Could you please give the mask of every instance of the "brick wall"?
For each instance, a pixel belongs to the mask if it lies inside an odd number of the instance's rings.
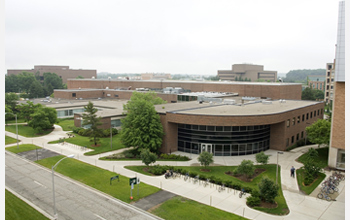
[[[343,82],[335,82],[335,94],[333,99],[333,103],[332,124],[332,129],[331,146],[333,148],[344,149],[345,151],[345,83]]]

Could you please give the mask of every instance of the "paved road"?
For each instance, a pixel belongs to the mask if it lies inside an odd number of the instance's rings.
[[[133,219],[137,220],[150,219],[159,219],[159,218],[125,203],[119,201],[66,178],[58,174],[55,178],[56,206],[58,215],[58,219],[73,219],[77,220],[102,219]],[[45,169],[38,165],[30,163],[30,162],[10,153],[5,152],[5,185],[19,194],[43,210],[47,211],[49,215],[53,216],[52,181],[52,174],[50,170]]]

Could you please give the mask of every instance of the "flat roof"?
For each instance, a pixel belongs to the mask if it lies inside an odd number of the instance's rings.
[[[245,104],[241,106],[241,101],[236,100],[236,104],[212,103],[203,102],[202,104],[196,101],[189,102],[173,103],[163,104],[155,106],[157,112],[162,113],[175,113],[182,114],[205,115],[228,116],[244,116],[263,115],[276,114],[290,111],[322,103],[322,102],[311,101],[297,100],[285,100],[285,102],[281,102],[278,100],[264,102],[244,101]]]
[[[120,81],[139,82],[163,82],[170,83],[192,83],[197,84],[201,83],[210,84],[224,84],[251,85],[264,85],[277,86],[296,85],[302,85],[302,83],[294,83],[282,82],[284,83],[278,82],[247,82],[227,81],[201,81],[181,80],[164,80],[160,79],[144,80],[130,80],[110,79],[112,80],[106,79],[70,79],[68,80],[83,81],[89,81],[93,80],[98,81]]]

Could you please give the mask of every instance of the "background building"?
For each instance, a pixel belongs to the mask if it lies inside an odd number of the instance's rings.
[[[335,74],[334,67],[334,63],[327,63],[326,69],[325,90],[325,99],[324,99],[326,104],[330,104],[331,103],[333,99],[334,81],[334,72]]]
[[[70,78],[76,78],[79,76],[86,78],[88,78],[97,77],[97,73],[96,70],[87,70],[79,69],[77,70],[73,69],[69,69],[69,66],[51,66],[41,65],[38,65],[34,66],[34,69],[11,69],[7,70],[7,75],[9,75],[13,74],[17,75],[23,72],[31,72],[35,74],[37,73],[41,76],[41,80],[43,80],[43,73],[47,73],[48,72],[57,74],[62,80],[63,83],[67,83],[67,79]]]
[[[141,76],[141,80],[145,80],[160,79],[171,79],[171,74],[167,73],[142,73]]]
[[[232,70],[218,70],[218,76],[221,80],[238,81],[250,81],[254,82],[258,80],[268,81],[275,82],[277,81],[277,71],[265,71],[263,66],[261,65],[245,64],[236,64],[232,65]]]
[[[333,103],[332,118],[331,135],[329,153],[328,165],[331,167],[341,169],[345,169],[345,1],[339,2],[337,42],[335,64],[334,89]]]
[[[325,81],[326,77],[323,75],[309,75],[308,78],[308,84],[309,88],[320,90],[324,91],[325,87]]]

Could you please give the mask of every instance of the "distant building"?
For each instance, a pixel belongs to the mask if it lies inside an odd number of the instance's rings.
[[[79,76],[86,78],[88,78],[97,77],[97,73],[96,70],[86,70],[80,69],[74,70],[76,69],[70,69],[69,66],[52,66],[40,65],[36,65],[35,67],[34,65],[34,69],[11,69],[7,70],[7,75],[17,75],[22,73],[23,72],[30,72],[35,73],[33,74],[39,73],[41,81],[42,79],[43,81],[43,73],[44,73],[48,72],[57,74],[62,80],[63,83],[67,83],[67,79],[70,78],[76,78]]]
[[[232,65],[232,70],[218,70],[218,76],[221,80],[238,81],[250,81],[254,82],[260,80],[275,82],[277,81],[277,71],[265,71],[263,65],[243,64],[236,64]]]
[[[142,73],[141,76],[141,80],[145,80],[160,79],[171,79],[171,74],[167,73]]]
[[[345,1],[339,2],[337,42],[335,64],[334,89],[332,116],[331,134],[329,151],[328,164],[329,167],[345,170]]]
[[[320,90],[324,91],[325,87],[325,81],[326,77],[323,75],[309,75],[308,78],[308,84],[309,88]]]
[[[326,104],[330,104],[332,102],[333,98],[334,80],[335,69],[333,68],[335,67],[334,63],[327,63],[326,70],[326,74],[325,79],[326,77],[325,84],[325,97],[324,99]]]

